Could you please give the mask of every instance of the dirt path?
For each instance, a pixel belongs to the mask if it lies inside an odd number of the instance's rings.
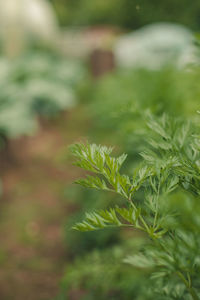
[[[0,300],[50,300],[57,294],[59,283],[63,273],[67,260],[66,250],[63,241],[63,226],[70,211],[67,199],[64,195],[64,190],[68,184],[70,184],[77,175],[75,170],[65,162],[67,150],[67,146],[73,142],[79,140],[85,136],[87,125],[83,110],[80,108],[69,114],[65,114],[61,116],[56,120],[47,124],[43,124],[40,130],[36,136],[21,139],[11,143],[11,149],[13,161],[8,163],[2,172],[4,190],[0,205]]]

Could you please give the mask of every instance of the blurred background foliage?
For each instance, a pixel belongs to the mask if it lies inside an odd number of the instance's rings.
[[[199,78],[200,74],[199,63],[198,34],[200,27],[200,1],[189,2],[184,1],[104,0],[62,0],[17,2],[16,15],[13,8],[17,1],[7,0],[4,17],[0,19],[0,143],[2,162],[11,142],[13,154],[9,156],[6,168],[2,168],[3,193],[2,199],[13,199],[10,206],[2,205],[1,226],[3,233],[6,227],[8,240],[1,239],[4,248],[0,252],[0,263],[3,267],[0,273],[0,298],[5,299],[19,300],[31,297],[43,300],[54,298],[61,300],[74,300],[135,299],[140,300],[155,299],[155,294],[149,294],[147,287],[151,285],[148,273],[138,271],[123,263],[122,259],[128,254],[134,252],[145,243],[146,237],[126,230],[112,230],[95,233],[81,233],[70,230],[71,226],[82,219],[85,212],[107,207],[120,200],[113,196],[70,185],[72,180],[81,174],[71,166],[71,159],[66,152],[67,145],[80,139],[115,146],[115,154],[125,152],[129,154],[129,159],[123,168],[128,174],[141,159],[139,153],[146,147],[146,115],[150,112],[157,116],[167,113],[171,115],[191,119],[197,123],[199,119],[198,115],[200,94]],[[186,59],[187,63],[180,66],[169,60],[168,53],[155,46],[151,52],[167,57],[166,63],[158,68],[138,67],[128,63],[130,67],[120,65],[117,54],[117,43],[127,37],[131,44],[135,34],[142,36],[142,32],[136,29],[155,22],[159,31],[162,26],[157,22],[172,22],[178,24],[191,35],[187,42],[195,51],[195,55]],[[28,276],[20,275],[27,280],[35,271],[39,281],[23,283],[17,292],[6,286],[7,278],[12,278],[14,287],[19,285],[17,274],[20,270],[28,272]],[[187,209],[187,201],[181,202],[181,195],[175,195],[173,201],[182,208],[187,220],[191,217]],[[9,268],[9,257],[13,257],[17,269]],[[180,56],[175,43],[171,48]],[[17,239],[18,235],[26,238],[22,242]],[[61,254],[58,249],[62,243],[64,248]],[[12,155],[17,156],[19,161],[13,161]],[[121,56],[127,59],[126,53],[122,51]],[[162,42],[162,30],[158,38]],[[148,47],[144,50],[144,55],[148,54]],[[137,200],[141,199],[141,195],[137,193]],[[199,210],[197,203],[193,209]],[[42,200],[46,206],[42,209]],[[30,244],[30,250],[27,246],[27,240]],[[97,26],[103,29],[96,31]],[[63,233],[58,235],[59,228]],[[147,55],[145,59],[153,59]],[[38,12],[35,16],[31,11]],[[146,38],[151,41],[151,35]],[[70,31],[69,38],[65,37]],[[25,197],[27,201],[21,201]]]
[[[199,18],[200,14],[200,6],[199,1],[195,0],[188,7],[188,2],[185,0],[181,2],[177,0],[160,1],[156,0],[149,1],[141,0],[134,1],[130,0],[112,0],[108,1],[104,0],[96,0],[92,1],[88,0],[51,0],[58,14],[60,22],[63,25],[84,26],[102,24],[112,25],[127,29],[136,29],[147,24],[157,22],[173,22],[183,24],[196,31],[200,28],[200,22]]]
[[[1,114],[0,121],[0,131],[5,135],[9,137],[16,137],[25,134],[31,134],[36,130],[37,124],[36,118],[37,114],[49,117],[56,115],[60,111],[69,109],[75,106],[77,101],[77,97],[76,92],[85,72],[80,63],[75,61],[65,59],[57,55],[46,52],[42,52],[32,51],[12,61],[5,57],[2,57],[0,61],[0,70],[1,68],[0,81],[1,92],[0,99]]]

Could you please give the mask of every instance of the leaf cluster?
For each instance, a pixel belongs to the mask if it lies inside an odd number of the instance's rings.
[[[199,182],[200,154],[198,130],[191,124],[178,119],[172,119],[165,115],[159,118],[149,115],[146,120],[150,131],[147,132],[149,146],[147,150],[141,154],[144,161],[132,172],[132,176],[122,175],[120,170],[127,156],[124,154],[116,158],[112,156],[112,149],[104,146],[85,144],[77,144],[72,147],[72,152],[77,159],[76,164],[80,167],[94,174],[76,182],[82,186],[116,193],[124,199],[124,206],[120,207],[117,205],[111,208],[87,213],[84,221],[76,224],[73,228],[82,231],[92,231],[114,226],[119,227],[131,227],[146,233],[149,238],[147,245],[136,255],[127,257],[125,261],[137,268],[151,269],[151,279],[153,283],[155,293],[162,295],[168,299],[199,299],[200,285],[198,280],[200,269],[200,254],[199,250],[200,242],[199,235],[200,225],[198,213],[190,213],[185,216],[190,218],[189,226],[183,224],[183,211],[178,207],[171,205],[171,199],[177,193],[186,197],[192,206],[194,202],[198,212],[200,187]],[[143,195],[140,201],[136,201],[136,195],[139,190]]]

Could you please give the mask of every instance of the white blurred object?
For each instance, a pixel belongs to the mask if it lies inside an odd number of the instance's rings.
[[[3,41],[5,50],[9,53],[14,53],[20,51],[21,47],[22,49],[28,41],[33,40],[42,41],[46,43],[53,42],[57,35],[58,31],[58,27],[56,17],[52,8],[50,4],[45,0],[0,0],[0,36]]]
[[[189,64],[191,64],[197,61],[197,57],[195,53],[194,38],[192,32],[183,26],[169,23],[158,23],[150,25],[144,27],[119,39],[115,47],[116,62],[120,67],[133,68],[159,69],[168,64],[172,64],[178,67],[183,67]]]

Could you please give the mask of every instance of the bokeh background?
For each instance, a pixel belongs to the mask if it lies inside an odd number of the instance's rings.
[[[0,178],[1,186],[0,211],[0,299],[5,300],[71,300],[140,299],[141,284],[144,274],[140,274],[120,262],[125,254],[139,247],[144,237],[135,232],[111,230],[94,233],[82,233],[71,231],[71,226],[82,219],[84,212],[107,206],[117,200],[113,196],[73,186],[73,181],[83,175],[82,171],[72,165],[72,160],[67,147],[74,142],[87,140],[97,143],[116,146],[116,153],[127,152],[130,158],[126,167],[128,173],[140,159],[139,152],[144,149],[146,142],[144,138],[144,115],[148,110],[159,116],[164,112],[174,115],[197,120],[200,100],[199,38],[200,28],[200,2],[196,0],[189,3],[185,0],[150,1],[142,0],[0,0]]]

